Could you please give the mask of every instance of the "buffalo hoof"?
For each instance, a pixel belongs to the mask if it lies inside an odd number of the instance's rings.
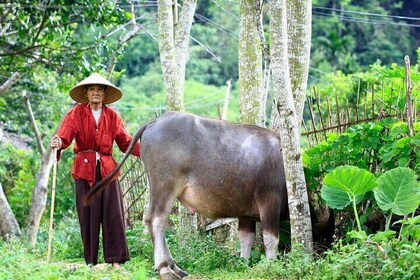
[[[183,278],[171,269],[169,268],[165,268],[161,270],[159,274],[161,280],[180,280]]]
[[[187,277],[189,274],[181,269],[177,268],[179,269],[174,270],[175,273],[182,278]]]

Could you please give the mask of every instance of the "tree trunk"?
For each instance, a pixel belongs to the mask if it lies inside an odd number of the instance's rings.
[[[29,216],[29,220],[27,226],[27,234],[30,239],[31,244],[35,245],[40,222],[46,205],[48,190],[48,182],[49,176],[53,162],[51,148],[48,147],[45,152],[41,157],[41,165],[36,176],[36,179],[32,196],[30,213]]]
[[[36,179],[32,196],[32,199],[28,222],[26,229],[26,233],[30,240],[31,244],[35,245],[40,222],[46,205],[48,186],[48,181],[49,175],[53,161],[50,148],[44,149],[41,140],[40,133],[37,127],[35,119],[31,107],[28,96],[24,92],[23,98],[25,107],[27,108],[31,123],[37,142],[39,152],[41,156],[41,165],[36,176]],[[2,200],[0,208],[5,209],[4,211],[0,211],[0,217],[4,218],[11,230],[17,233],[21,233],[19,227],[16,228],[12,221],[16,219],[11,211],[7,201],[5,198],[0,198]],[[3,233],[3,223],[1,226]]]
[[[182,11],[179,20],[177,16],[177,3],[175,0],[174,13],[172,10],[172,1],[168,0],[158,0],[158,16],[159,48],[162,70],[167,92],[167,110],[180,111],[184,110],[183,100],[184,96],[185,73],[185,69],[188,57],[188,49],[190,33],[196,7],[197,0],[187,0],[183,1]],[[181,224],[185,222],[189,225],[195,225],[196,216],[188,215],[187,209],[183,208],[179,208],[181,220]],[[186,217],[187,221],[183,221],[184,217]]]
[[[287,11],[288,52],[289,68],[291,81],[291,85],[294,102],[296,110],[296,115],[299,126],[302,119],[307,86],[309,67],[311,44],[311,39],[312,1],[308,0],[290,0],[286,1]]]
[[[183,102],[183,93],[182,95],[179,79],[179,71],[175,58],[174,31],[174,24],[172,10],[172,0],[158,0],[158,16],[159,48],[162,70],[167,92],[167,110],[181,111],[184,109]]]
[[[240,14],[238,48],[238,53],[239,85],[240,109],[242,123],[252,124],[264,127],[265,117],[262,112],[265,114],[265,110],[261,110],[261,106],[265,107],[265,102],[266,98],[262,89],[262,56],[261,45],[256,23],[258,22],[255,4],[255,1],[251,0],[243,0],[240,4]]]
[[[271,60],[268,47],[265,36],[264,32],[263,13],[263,1],[257,0],[255,3],[256,7],[256,11],[257,15],[256,17],[257,31],[259,35],[261,43],[262,50],[264,63],[263,77],[262,90],[262,99],[263,97],[262,103],[265,106],[260,106],[260,115],[263,116],[263,123],[265,126],[266,110],[266,106],[269,89],[271,70]]]
[[[41,165],[38,171],[35,182],[34,189],[32,195],[31,207],[29,215],[28,226],[27,224],[26,232],[29,238],[32,245],[36,245],[36,239],[39,228],[40,221],[42,217],[46,205],[48,189],[48,181],[49,175],[53,161],[51,155],[51,148],[45,149],[42,143],[41,135],[39,130],[30,104],[29,97],[24,90],[23,95],[23,101],[28,113],[31,124],[37,143],[38,150],[41,158]]]
[[[312,252],[312,230],[307,190],[301,157],[299,126],[293,98],[289,73],[287,39],[286,0],[274,0],[270,2],[270,13],[271,55],[272,71],[275,109],[278,110],[278,120],[273,123],[277,125],[274,129],[281,135],[281,146],[284,162],[289,205],[292,246],[292,250],[298,242],[303,244],[306,251]]]
[[[196,8],[197,0],[185,0],[183,2],[181,14],[178,22],[175,28],[175,51],[176,61],[178,69],[179,81],[181,97],[183,99],[184,88],[185,80],[185,71],[186,65],[188,58],[188,54],[189,38],[193,20]]]
[[[3,191],[3,189],[1,183],[0,184],[0,218],[1,216],[0,223],[0,235],[6,240],[7,240],[12,237],[21,235],[21,231],[18,223],[10,207],[6,197]]]

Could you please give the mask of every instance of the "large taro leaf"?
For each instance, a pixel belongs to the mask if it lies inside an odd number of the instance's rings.
[[[346,192],[337,188],[324,185],[321,190],[321,197],[327,201],[328,205],[332,208],[341,210],[342,209],[352,202],[352,199],[350,195]],[[356,204],[358,204],[364,198],[364,194],[363,194],[356,196]]]
[[[342,209],[355,199],[357,205],[364,197],[365,193],[377,186],[377,180],[373,174],[366,170],[353,166],[341,166],[325,176],[321,193],[322,198],[326,200],[329,206],[336,209]]]
[[[379,207],[384,211],[391,210],[392,213],[399,215],[405,215],[415,211],[418,207],[420,203],[420,184],[417,180],[417,177],[413,170],[405,167],[399,167],[386,172],[378,178],[378,187],[374,189],[374,195]]]

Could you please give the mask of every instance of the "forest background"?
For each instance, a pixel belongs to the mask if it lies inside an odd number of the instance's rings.
[[[59,22],[66,11],[72,11],[79,16],[73,25],[63,29],[58,28],[42,39],[50,43],[41,42],[46,48],[35,48],[38,52],[32,52],[30,47],[37,35],[35,27],[33,36],[28,36],[27,29],[23,28],[18,31],[23,43],[15,53],[0,52],[0,84],[4,85],[17,71],[22,75],[7,91],[0,91],[0,182],[14,214],[22,228],[27,222],[34,182],[39,166],[39,149],[25,102],[28,97],[40,132],[42,142],[47,145],[61,118],[72,102],[68,94],[69,88],[93,71],[104,71],[111,65],[115,66],[112,81],[122,89],[124,96],[120,101],[112,105],[121,115],[131,133],[151,118],[164,112],[166,107],[166,95],[156,38],[156,1],[145,1],[134,3],[134,13],[128,14],[133,6],[127,1],[89,1],[63,1],[59,4],[48,7],[52,14],[51,23]],[[413,64],[419,64],[420,28],[420,1],[387,1],[383,0],[363,1],[338,0],[330,1],[313,1],[312,22],[312,45],[308,86],[317,88],[320,95],[332,98],[337,94],[340,101],[354,97],[358,81],[368,83],[378,78],[386,67],[391,72],[403,64],[404,55],[409,55]],[[186,73],[184,105],[187,112],[217,117],[217,104],[223,105],[227,80],[231,81],[231,90],[227,120],[240,121],[238,89],[238,39],[239,1],[212,1],[198,1],[192,29]],[[74,217],[74,192],[70,172],[72,153],[69,149],[64,154],[58,168],[58,194],[55,220],[68,216]],[[37,1],[22,1],[21,6],[15,10],[18,20],[27,25],[40,13]],[[129,31],[132,26],[126,24],[133,15],[141,28],[128,42],[121,43],[122,34]],[[1,32],[0,45],[8,46],[7,34]],[[272,94],[270,88],[266,115],[270,116]],[[413,93],[418,98],[419,85],[418,80],[414,80]],[[310,122],[308,109],[304,113],[304,122]],[[48,218],[46,211],[41,224],[45,225]],[[413,71],[418,73],[418,68],[414,66]],[[7,22],[1,21],[3,28]]]

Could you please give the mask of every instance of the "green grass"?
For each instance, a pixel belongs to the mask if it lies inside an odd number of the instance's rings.
[[[173,255],[180,267],[184,269],[190,273],[189,280],[194,279],[420,279],[420,251],[417,240],[397,240],[394,236],[379,242],[367,241],[337,242],[330,251],[318,256],[309,256],[297,250],[291,253],[283,253],[277,261],[266,261],[259,247],[253,251],[251,260],[247,263],[231,253],[231,248],[216,243],[212,236],[189,231],[174,226],[167,234],[167,240]],[[50,263],[46,262],[47,233],[45,228],[41,229],[38,243],[34,248],[21,239],[12,240],[8,242],[0,241],[0,279],[110,279],[158,279],[158,275],[153,270],[153,251],[150,237],[141,222],[127,231],[127,236],[132,259],[124,265],[124,270],[114,272],[109,264],[100,264],[94,267],[87,267],[84,263],[81,253],[82,249],[76,220],[70,217],[55,226],[52,258]]]

